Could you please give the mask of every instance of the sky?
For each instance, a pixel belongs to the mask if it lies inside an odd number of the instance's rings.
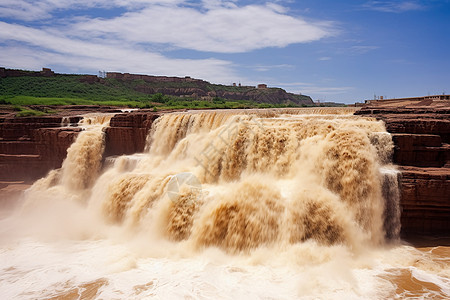
[[[189,76],[220,84],[240,83],[247,86],[265,82],[269,87],[281,87],[290,92],[312,96],[313,100],[353,103],[376,97],[395,98],[443,94],[450,94],[450,0],[373,1],[325,0],[222,1],[218,0],[191,1],[185,0],[0,0],[0,67],[35,70],[47,67],[59,73],[96,74],[100,71],[172,76]]]

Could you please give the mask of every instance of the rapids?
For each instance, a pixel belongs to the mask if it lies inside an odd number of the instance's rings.
[[[206,111],[164,114],[154,122],[148,137],[145,153],[104,158],[104,130],[112,116],[88,115],[78,125],[84,129],[70,148],[61,169],[51,171],[46,177],[37,181],[24,195],[23,204],[13,216],[2,221],[1,253],[10,263],[0,265],[7,274],[0,277],[0,284],[7,282],[17,288],[8,295],[27,298],[77,295],[94,298],[163,297],[226,298],[234,293],[241,298],[293,298],[375,298],[393,297],[397,285],[389,282],[389,270],[401,268],[400,276],[434,276],[430,295],[449,295],[447,262],[440,264],[431,258],[426,268],[408,269],[408,263],[395,261],[393,253],[403,253],[404,258],[420,256],[417,251],[400,243],[399,173],[391,162],[393,142],[381,121],[353,116],[352,109],[335,109],[257,110],[249,111]],[[19,273],[35,283],[28,293],[19,293],[17,284]],[[42,265],[27,259],[27,251],[47,262]],[[231,288],[232,282],[241,282],[245,293]],[[33,274],[56,274],[46,282]],[[174,289],[170,292],[158,285],[163,281]],[[124,283],[126,273],[134,283]],[[153,273],[150,280],[139,279]],[[7,246],[12,239],[15,246]],[[190,284],[179,284],[191,280]]]

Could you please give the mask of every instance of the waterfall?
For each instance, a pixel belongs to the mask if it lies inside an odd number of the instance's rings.
[[[85,128],[71,147],[61,169],[53,171],[45,178],[35,183],[27,195],[29,200],[50,194],[54,197],[75,198],[109,224],[126,228],[130,232],[156,234],[174,242],[183,242],[195,249],[218,247],[229,253],[250,252],[257,248],[278,245],[288,247],[311,240],[324,246],[340,244],[355,249],[364,244],[379,245],[390,239],[398,239],[400,224],[398,173],[391,164],[393,142],[381,121],[353,116],[351,110],[340,109],[306,110],[294,110],[214,111],[165,114],[155,121],[149,135],[145,153],[130,155],[102,160],[104,140],[102,128],[108,124],[108,117],[85,117],[78,125]],[[106,163],[100,175],[102,161]]]

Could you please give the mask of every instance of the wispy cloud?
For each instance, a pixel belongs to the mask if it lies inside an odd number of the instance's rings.
[[[313,42],[334,34],[333,23],[306,20],[299,16],[290,15],[288,10],[278,3],[239,5],[237,1],[206,0],[202,1],[178,0],[2,0],[0,4],[0,17],[4,18],[4,22],[0,22],[0,65],[16,67],[19,62],[28,62],[30,66],[59,65],[74,68],[95,70],[102,69],[133,72],[150,72],[154,74],[189,75],[218,82],[228,82],[236,77],[233,64],[228,60],[209,58],[215,53],[241,53],[269,47],[284,47],[291,44]],[[199,51],[205,59],[182,59],[169,57],[166,49],[185,49]],[[96,17],[103,8],[108,11],[107,17]],[[260,66],[260,70],[273,68],[275,66]],[[84,14],[78,15],[77,10]]]
[[[373,10],[383,12],[396,13],[400,13],[404,12],[409,11],[421,10],[425,8],[423,5],[416,1],[370,1],[365,3],[362,7],[365,9]]]
[[[143,9],[141,8],[156,4],[169,6],[182,3],[186,0],[2,0],[0,3],[0,17],[4,17],[27,21],[43,20],[51,18],[54,12],[64,10],[81,10],[91,8],[107,8],[105,9],[121,7],[130,10]]]
[[[60,33],[18,25],[0,22],[0,41],[6,41],[8,45],[3,45],[0,50],[0,65],[8,67],[38,67],[56,65],[69,67],[74,70],[103,70],[135,72],[146,71],[156,75],[163,75],[167,74],[181,76],[189,75],[199,78],[206,78],[218,82],[227,82],[236,77],[231,67],[231,62],[215,59],[178,59],[168,58],[160,54],[147,51],[143,48],[133,45],[123,44],[119,41],[89,41],[77,39],[72,39]],[[20,65],[25,63],[29,65]]]
[[[338,87],[319,84],[315,83],[302,82],[298,82],[284,83],[280,82],[275,85],[282,87],[291,92],[305,94],[310,95],[314,98],[318,98],[328,96],[339,95],[347,93],[355,89],[355,88],[350,86]]]
[[[331,23],[306,21],[299,17],[295,17],[282,13],[278,7],[273,5],[249,5],[241,7],[228,5],[209,5],[201,9],[179,5],[170,6],[157,4],[149,6],[144,9],[127,13],[112,19],[92,19],[72,26],[72,35],[89,36],[93,38],[104,37],[118,38],[130,43],[155,43],[170,44],[180,48],[207,52],[226,53],[234,53],[245,52],[268,47],[284,47],[291,44],[316,41],[333,34]]]
[[[314,86],[306,86],[304,87],[299,91],[303,94],[313,95],[317,97],[334,95],[343,94],[353,90],[355,88],[353,87],[336,87],[320,86],[316,86],[312,85]]]
[[[290,69],[295,67],[293,65],[285,64],[279,64],[277,65],[260,65],[250,66],[250,68],[260,72],[264,72],[269,71],[275,69]]]
[[[373,50],[379,49],[379,47],[378,46],[368,45],[356,45],[358,46],[353,46],[349,49],[351,53],[356,54],[364,54]]]

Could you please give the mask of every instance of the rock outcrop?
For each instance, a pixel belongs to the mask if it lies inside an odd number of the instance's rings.
[[[60,167],[63,160],[65,158],[67,149],[72,143],[81,129],[76,127],[62,127],[63,117],[53,116],[48,117],[5,118],[0,118],[0,181],[19,180],[30,182],[45,175],[49,170]],[[80,117],[71,117],[70,122],[76,124],[80,119]]]
[[[41,71],[30,71],[11,69],[7,69],[3,67],[0,67],[0,78],[13,77],[31,76],[34,77],[51,77],[55,75],[55,74],[52,70],[48,68],[44,68],[43,67]]]
[[[189,77],[172,77],[144,75],[124,73],[109,72],[105,75],[109,79],[114,79],[134,86],[134,90],[146,94],[153,94],[162,93],[160,94],[182,97],[187,97],[197,99],[210,99],[217,97],[232,100],[251,100],[259,103],[282,104],[293,103],[299,105],[315,105],[310,96],[290,93],[280,88],[268,88],[264,84],[265,88],[258,88],[254,86],[228,86],[216,84],[212,84],[206,81]]]
[[[136,153],[144,151],[147,135],[153,122],[160,114],[149,112],[133,112],[135,113],[117,114],[111,119],[109,127],[105,129],[106,134],[105,139],[105,151],[104,156],[110,156]]]
[[[94,111],[116,113],[110,122],[110,127],[105,128],[105,151],[104,156],[110,156],[135,153],[144,151],[147,135],[153,122],[160,114],[148,111],[122,113],[118,108],[80,106],[74,107],[72,111],[69,107],[61,107],[59,115],[39,117],[26,117],[18,118],[11,115],[0,117],[0,182],[30,183],[44,176],[51,170],[60,167],[67,154],[67,150],[74,141],[82,129],[77,125],[83,114]]]
[[[402,173],[401,183],[402,231],[403,235],[414,234],[450,234],[450,101],[446,100],[411,101],[393,100],[372,101],[356,113],[357,115],[371,116],[384,121],[388,131],[392,134],[395,147],[393,161],[399,166]]]
[[[54,111],[59,110],[56,114],[47,116],[25,117],[15,117],[14,111],[4,109],[0,111],[0,182],[23,182],[30,183],[46,175],[50,170],[61,167],[62,162],[66,156],[68,147],[71,145],[81,130],[77,125],[84,114],[96,112],[103,113],[114,113],[121,112],[118,108],[105,106],[31,106],[35,110],[42,111],[48,109]]]

